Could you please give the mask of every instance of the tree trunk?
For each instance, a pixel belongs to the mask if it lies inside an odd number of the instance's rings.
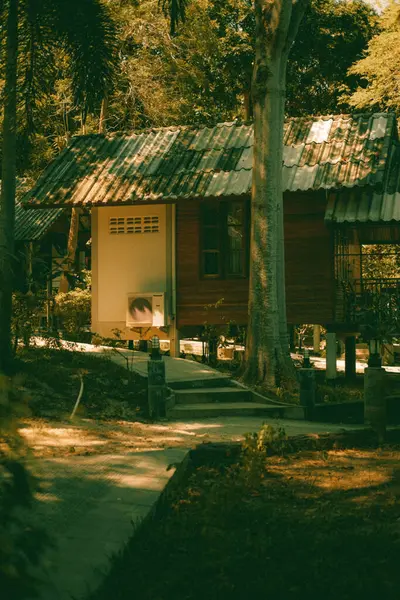
[[[282,175],[283,153],[283,132],[285,113],[286,77],[287,57],[282,56],[279,75],[280,103],[280,110],[279,121],[282,127],[279,151],[276,152],[277,184],[279,201],[277,211],[278,228],[277,235],[277,282],[278,298],[279,320],[279,334],[281,347],[285,358],[284,365],[286,369],[292,366],[290,358],[289,341],[287,321],[286,298],[285,259],[284,226],[284,211],[283,196]]]
[[[108,114],[108,102],[109,104],[108,96],[109,95],[105,94],[102,102],[100,115],[99,124],[99,134],[106,134],[106,129]]]
[[[258,381],[272,388],[276,386],[277,363],[280,343],[279,338],[279,317],[277,283],[277,270],[278,192],[276,172],[276,158],[272,151],[280,142],[279,124],[280,102],[280,94],[278,76],[258,61],[254,75],[254,147],[251,217],[251,230],[249,298],[249,313],[247,343],[246,351],[247,377]],[[262,96],[258,93],[257,86],[262,82],[265,92]]]
[[[17,99],[16,95],[17,75],[18,31],[18,0],[9,0],[6,30],[6,70],[4,96],[3,143],[2,154],[2,180],[0,202],[0,372],[10,372],[12,363],[11,325],[12,307],[12,296],[14,273],[14,238],[15,216],[16,166],[16,109]]]
[[[34,247],[33,242],[28,242],[26,249],[26,288],[28,292],[32,292],[33,284],[33,263]]]
[[[60,282],[59,291],[65,293],[69,291],[69,285],[68,276],[71,272],[75,261],[78,242],[79,226],[79,221],[81,212],[81,208],[72,208],[71,217],[67,249],[67,253],[64,265],[64,270]]]
[[[83,209],[77,208],[72,208],[67,247],[67,254],[65,258],[63,273],[60,279],[59,292],[67,293],[69,289],[69,284],[68,275],[71,274],[75,262],[78,243],[80,216]],[[86,114],[83,110],[82,115],[82,135],[86,135],[86,126],[85,122]],[[66,131],[66,143],[69,144],[71,139],[69,131]]]
[[[253,117],[253,107],[252,102],[251,91],[250,90],[244,92],[244,117],[245,121],[251,121]]]
[[[249,314],[246,350],[246,378],[263,384],[269,388],[275,388],[293,375],[293,366],[290,359],[287,331],[285,291],[283,214],[282,167],[286,67],[289,52],[308,1],[300,0],[294,4],[289,0],[273,1],[267,0],[255,0],[256,33],[256,52],[252,84],[254,125],[253,179],[252,185],[249,302]]]

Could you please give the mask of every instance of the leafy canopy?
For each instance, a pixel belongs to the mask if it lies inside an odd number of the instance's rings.
[[[115,19],[120,23],[121,63],[121,77],[114,98],[110,104],[110,126],[114,129],[176,123],[205,124],[245,117],[245,105],[249,99],[254,57],[255,22],[253,0],[197,0],[186,5],[186,21],[180,24],[177,36],[170,38],[168,21],[157,14],[157,5],[150,0],[143,0],[139,3],[124,3],[122,10],[119,0],[108,0],[108,4],[113,7]],[[301,26],[289,58],[287,85],[287,113],[291,115],[330,113],[349,108],[342,100],[339,107],[340,90],[344,84],[347,90],[354,91],[361,80],[357,77],[347,75],[348,68],[361,57],[377,28],[378,16],[369,6],[358,0],[349,2],[342,0],[312,0]]]
[[[347,99],[350,105],[358,109],[390,110],[399,111],[400,105],[400,5],[393,3],[383,13],[381,19],[382,31],[369,42],[366,56],[350,68],[349,72],[350,76],[356,76],[362,79],[359,86]]]
[[[18,20],[18,150],[19,166],[26,164],[32,147],[33,133],[40,131],[46,139],[48,133],[42,124],[49,120],[54,122],[54,110],[50,110],[50,114],[45,114],[44,109],[62,81],[67,81],[63,89],[70,95],[71,103],[75,110],[83,113],[83,119],[100,104],[105,92],[111,89],[114,83],[114,75],[117,58],[116,51],[116,29],[106,5],[100,0],[20,0]],[[5,60],[3,43],[0,47],[0,80],[4,79]],[[6,3],[0,3],[0,25],[5,23],[6,13]]]
[[[250,94],[254,55],[254,12],[252,0],[193,0],[189,2],[153,0],[22,0],[19,98],[18,168],[20,173],[30,171],[34,178],[64,146],[66,135],[81,131],[81,113],[83,108],[87,133],[97,132],[100,104],[104,91],[108,89],[109,103],[106,125],[108,131],[121,131],[178,124],[212,125],[217,122],[247,118],[246,107],[251,109]],[[362,1],[328,0],[312,0],[289,57],[286,112],[291,115],[336,113],[350,109],[339,92],[344,85],[348,95],[360,86],[360,75],[347,75],[348,67],[361,57],[377,27],[377,14]],[[187,19],[181,23],[184,7]],[[175,20],[166,16],[174,11]]]

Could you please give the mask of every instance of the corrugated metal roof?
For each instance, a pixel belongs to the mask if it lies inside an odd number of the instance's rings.
[[[26,208],[18,201],[16,201],[15,208],[15,241],[36,241],[41,239],[48,231],[54,223],[62,214],[66,210],[63,208],[57,208],[38,210]]]
[[[33,241],[40,240],[47,232],[53,224],[62,214],[67,209],[61,208],[51,208],[40,211],[24,207],[20,200],[28,191],[31,185],[27,179],[21,178],[17,178],[16,185],[15,218],[15,241]],[[0,182],[0,192],[1,190],[1,180]]]
[[[357,192],[353,190],[343,193],[333,193],[329,194],[328,203],[325,215],[325,221],[338,224],[353,223],[375,223],[380,222],[385,223],[396,222],[400,222],[400,144],[394,143],[391,152],[388,177],[384,189],[380,191],[372,190]]]
[[[172,201],[183,198],[212,197],[248,194],[251,188],[252,164],[253,126],[234,123],[221,123],[213,128],[195,129],[186,127],[151,130],[126,136],[116,135],[111,136],[95,135],[74,137],[68,148],[49,166],[25,199],[30,205],[50,206],[126,204],[141,201]],[[286,191],[364,186],[377,186],[383,182],[390,147],[395,129],[395,115],[388,113],[367,114],[288,119],[285,124],[284,143],[283,184]]]

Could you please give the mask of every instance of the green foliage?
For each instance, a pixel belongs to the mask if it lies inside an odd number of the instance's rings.
[[[73,6],[60,0],[50,0],[37,7],[29,19],[36,25],[30,30],[26,18],[21,24],[23,44],[20,58],[18,160],[19,171],[37,176],[48,162],[65,147],[67,134],[81,133],[83,106],[87,133],[97,133],[101,98],[107,90],[109,101],[106,123],[107,131],[122,131],[179,124],[212,125],[216,122],[247,118],[251,112],[250,92],[254,55],[254,17],[252,0],[198,0],[188,3],[182,0],[142,1],[108,0],[84,2],[73,0]],[[371,37],[377,30],[377,18],[373,10],[361,1],[312,0],[301,26],[289,59],[287,85],[287,111],[288,115],[335,113],[348,108],[343,98],[338,98],[342,87],[350,94],[361,82],[357,74],[346,75],[348,68],[361,57]],[[90,27],[90,36],[86,39],[87,28],[78,29],[70,18],[76,13],[83,24],[90,18],[99,28]],[[58,16],[43,17],[46,7],[65,4]],[[30,50],[32,40],[37,42],[33,56]],[[175,28],[185,10],[186,19]],[[172,23],[175,35],[170,36]],[[96,61],[88,62],[95,55]]]
[[[76,289],[63,293],[58,293],[55,297],[55,315],[60,318],[62,330],[71,335],[79,335],[90,327],[91,311],[91,293],[90,289]]]
[[[58,150],[65,145],[65,136],[73,130],[74,120],[85,122],[87,114],[99,109],[103,95],[112,89],[117,57],[115,48],[116,30],[108,8],[102,0],[45,0],[20,2],[18,61],[18,125],[17,138],[19,171],[24,172],[28,169],[35,169],[35,175]],[[4,76],[4,47],[0,47],[0,81]]]
[[[164,14],[170,21],[170,30],[171,36],[175,35],[177,26],[180,22],[184,22],[187,8],[187,6],[190,0],[159,0],[159,4],[163,10]]]
[[[45,310],[45,299],[42,293],[35,294],[31,292],[24,293],[16,291],[13,295],[12,330],[15,349],[21,339],[25,346],[29,346],[32,337],[37,331],[40,324],[40,319]]]
[[[44,551],[50,544],[47,534],[34,522],[31,511],[34,493],[38,488],[38,483],[26,467],[27,450],[18,430],[19,419],[28,414],[27,399],[22,387],[22,381],[17,379],[13,380],[0,376],[0,553],[0,587],[7,600],[23,600],[35,597],[37,582],[30,569],[40,563]]]
[[[383,342],[390,342],[398,337],[400,332],[400,285],[390,288],[378,287],[364,290],[360,298],[356,300],[356,304],[355,309],[360,330],[363,340],[367,342],[373,339],[377,339]]]
[[[396,278],[400,279],[400,244],[370,244],[362,246],[362,273],[363,279],[375,279],[388,278],[386,279]]]
[[[322,384],[317,384],[317,402],[322,403],[337,403],[357,401],[363,401],[363,389],[359,389],[352,387],[338,385],[334,386]]]
[[[280,454],[288,447],[288,437],[283,427],[275,427],[269,424],[264,423],[258,432],[248,433],[245,435],[245,439],[243,443],[243,448],[245,459],[245,464],[254,458],[262,457],[264,461],[267,455],[271,453]]]
[[[242,445],[243,449],[242,459],[239,465],[238,475],[236,477],[238,485],[245,489],[255,490],[262,484],[265,474],[267,456],[274,454],[282,454],[289,448],[288,437],[283,427],[275,427],[264,423],[258,432],[245,434],[245,439]]]
[[[254,59],[255,27],[253,4],[250,0],[203,0],[188,7],[186,23],[179,28],[179,35],[174,41],[174,48],[165,53],[163,48],[165,70],[171,72],[175,88],[178,84],[183,103],[191,99],[185,114],[182,109],[183,122],[204,123],[248,117],[248,107]],[[377,15],[369,6],[360,1],[312,0],[303,20],[289,58],[287,81],[287,96],[286,111],[290,115],[337,113],[338,109],[340,90],[343,86],[350,91],[357,87],[360,79],[355,76],[347,76],[347,69],[361,57],[370,39],[377,30]],[[346,109],[345,104],[341,101],[341,109]]]
[[[400,107],[400,89],[398,84],[400,57],[400,6],[393,1],[382,15],[380,22],[382,31],[369,42],[366,56],[362,58],[349,70],[350,76],[356,76],[362,79],[358,87],[347,99],[350,105],[358,109],[389,110],[398,111]]]
[[[54,298],[54,313],[60,320],[60,326],[61,330],[69,335],[77,338],[90,328],[91,316],[91,272],[86,270],[80,274],[79,278],[74,278],[76,287],[65,293],[61,292],[57,293]]]
[[[367,3],[360,1],[312,0],[302,21],[289,58],[287,74],[287,111],[289,115],[332,114],[349,110],[348,106],[341,95],[343,91],[352,92],[360,84],[360,77],[354,73],[347,74],[349,67],[362,57],[369,41],[378,30],[378,20],[376,12]]]

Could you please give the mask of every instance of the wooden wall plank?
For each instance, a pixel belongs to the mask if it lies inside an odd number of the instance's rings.
[[[289,194],[285,196],[285,253],[287,292],[287,311],[289,323],[328,323],[332,321],[333,315],[334,284],[333,243],[330,232],[324,223],[324,217],[326,201],[324,195],[312,194]],[[206,321],[218,324],[230,319],[243,326],[247,321],[248,279],[201,279],[199,265],[200,257],[200,201],[187,201],[177,206],[177,307],[178,327],[193,325],[201,325]],[[218,311],[204,311],[204,305],[218,302],[223,297],[224,302]]]

